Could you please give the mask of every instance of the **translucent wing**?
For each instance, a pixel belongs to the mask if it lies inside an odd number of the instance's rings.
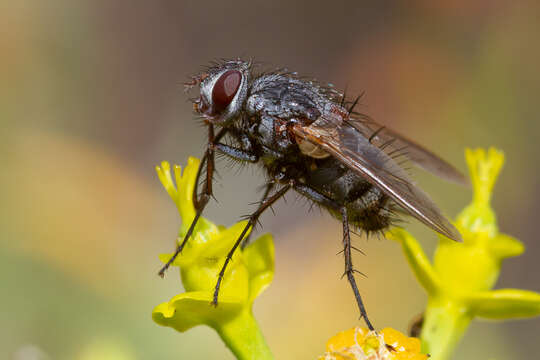
[[[346,123],[340,115],[332,113],[322,116],[309,126],[295,125],[292,129],[296,136],[319,146],[370,182],[379,188],[410,214],[431,228],[453,240],[462,241],[459,232],[443,215],[427,194],[414,185],[409,179],[406,173],[393,159],[380,149],[369,142],[368,138],[362,136],[356,128]]]
[[[469,180],[453,166],[430,151],[409,139],[369,118],[363,119],[358,119],[350,118],[345,121],[367,138],[371,138],[371,143],[378,147],[385,147],[387,155],[396,152],[403,151],[407,154],[407,158],[420,167],[427,171],[444,179],[463,185],[470,185]]]

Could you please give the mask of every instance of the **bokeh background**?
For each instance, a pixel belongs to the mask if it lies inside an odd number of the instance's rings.
[[[537,214],[540,210],[540,152],[538,110],[540,88],[539,1],[305,1],[200,1],[190,0],[168,1],[37,1],[2,1],[0,20],[0,151],[2,163],[0,174],[0,359],[163,359],[233,359],[212,329],[199,327],[181,335],[151,322],[151,309],[182,290],[176,273],[170,272],[164,281],[155,275],[160,265],[157,254],[172,250],[180,219],[157,179],[153,167],[163,159],[183,165],[189,155],[201,156],[206,133],[194,120],[181,83],[215,57],[252,57],[273,66],[284,66],[357,94],[365,91],[360,110],[414,138],[465,171],[463,151],[466,146],[496,146],[506,151],[507,163],[496,189],[494,201],[502,230],[521,239],[528,249],[524,255],[505,262],[498,286],[540,290],[540,249]],[[262,219],[264,230],[275,234],[276,272],[274,283],[257,302],[254,310],[277,359],[312,359],[324,351],[324,344],[332,334],[358,324],[354,299],[346,281],[340,279],[343,258],[335,255],[340,249],[340,224],[291,197]],[[359,282],[372,319],[378,327],[391,326],[404,331],[413,317],[422,311],[426,298],[408,268],[397,244],[357,237],[353,241],[368,254],[354,258],[358,268],[369,276]],[[455,359],[519,359],[539,356],[540,318],[502,323],[475,321],[456,354]],[[261,180],[257,169],[241,171],[221,167],[216,199],[206,214],[218,223],[230,224],[252,209]],[[447,214],[454,216],[469,200],[471,191],[418,172],[416,178]],[[412,220],[408,227],[432,252],[436,235]]]

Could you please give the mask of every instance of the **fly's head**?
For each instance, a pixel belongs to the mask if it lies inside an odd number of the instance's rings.
[[[187,90],[199,84],[200,96],[194,100],[194,111],[202,116],[208,121],[215,124],[222,125],[231,120],[235,119],[243,107],[247,96],[248,85],[250,73],[251,62],[239,60],[229,60],[212,66],[201,74],[193,78],[191,82],[185,84]]]

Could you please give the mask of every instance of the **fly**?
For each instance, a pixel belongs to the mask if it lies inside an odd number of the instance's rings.
[[[459,232],[443,215],[428,195],[418,188],[395,160],[406,149],[408,159],[416,165],[443,178],[466,185],[469,181],[452,166],[428,150],[369,118],[354,111],[359,98],[349,103],[343,95],[331,87],[303,79],[289,72],[256,73],[251,62],[238,59],[215,62],[186,85],[187,90],[199,85],[200,95],[193,101],[194,111],[202,117],[208,130],[208,145],[200,166],[196,185],[204,175],[202,191],[194,189],[193,198],[197,214],[173,256],[159,272],[161,276],[184,247],[205,207],[213,195],[212,187],[216,153],[220,153],[238,161],[260,164],[266,173],[266,189],[257,209],[248,218],[248,223],[227,256],[218,276],[212,304],[217,305],[220,286],[228,264],[238,246],[245,244],[247,231],[256,224],[260,215],[288,192],[293,190],[326,209],[343,224],[343,250],[346,275],[354,293],[361,314],[370,330],[374,329],[368,317],[355,280],[351,254],[350,227],[368,233],[385,231],[397,218],[397,214],[407,214],[414,217],[432,229],[456,241],[462,241]]]

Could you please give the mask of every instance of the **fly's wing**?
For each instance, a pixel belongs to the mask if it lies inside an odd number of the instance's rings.
[[[457,230],[443,215],[427,194],[414,185],[409,179],[406,173],[393,159],[380,149],[372,144],[352,126],[343,121],[343,117],[332,113],[323,115],[315,122],[308,126],[295,125],[292,129],[296,136],[321,147],[337,159],[380,189],[413,216],[436,231],[456,241],[462,241],[460,234]]]
[[[386,153],[393,153],[402,151],[406,152],[408,159],[423,169],[434,174],[444,179],[463,185],[469,186],[469,180],[454,167],[430,151],[392,130],[376,122],[369,118],[363,119],[358,119],[350,118],[345,121],[357,130],[367,138],[371,137],[371,143],[378,147],[382,147],[386,148]]]

